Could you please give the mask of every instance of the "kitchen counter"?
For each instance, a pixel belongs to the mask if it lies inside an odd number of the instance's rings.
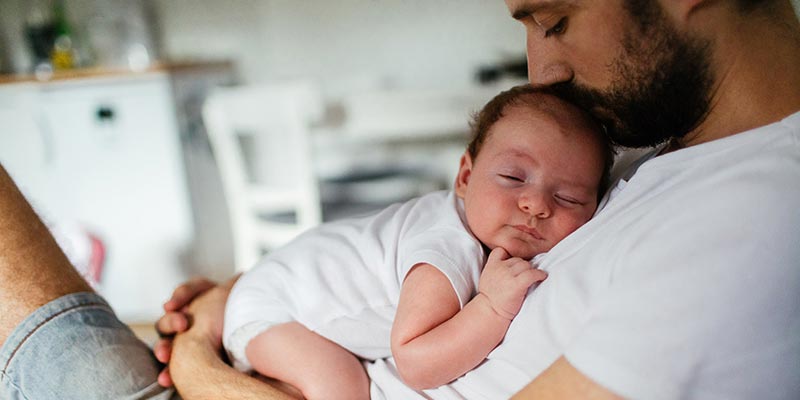
[[[39,79],[33,74],[0,74],[0,85],[6,84],[25,83],[43,83],[81,79],[96,78],[133,77],[155,73],[190,72],[194,70],[203,71],[215,70],[228,71],[234,67],[232,61],[172,61],[156,63],[146,69],[139,71],[134,71],[129,69],[100,67],[84,68],[68,70],[56,71],[47,79]]]

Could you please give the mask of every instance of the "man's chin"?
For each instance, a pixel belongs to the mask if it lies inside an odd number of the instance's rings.
[[[626,124],[616,117],[604,118],[597,117],[597,119],[602,123],[606,130],[606,135],[615,146],[620,146],[628,148],[646,148],[653,147],[665,142],[668,138],[663,135],[659,135],[660,131],[657,131],[652,128],[636,128],[628,124]]]

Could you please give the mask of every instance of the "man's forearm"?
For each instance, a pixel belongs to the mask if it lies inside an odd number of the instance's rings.
[[[275,400],[296,399],[271,383],[266,383],[237,371],[222,361],[214,345],[209,340],[189,332],[176,336],[174,344],[172,359],[170,363],[170,372],[177,388],[182,397],[187,400],[204,399],[239,400],[246,399]]]
[[[621,398],[584,375],[574,367],[562,356],[518,393],[514,395],[513,400],[522,400],[531,399],[542,400],[575,399],[598,400],[621,400]]]
[[[0,344],[4,343],[7,338],[20,322],[36,309],[54,299],[70,293],[93,291],[90,287],[74,269],[49,232],[0,164],[0,306]]]

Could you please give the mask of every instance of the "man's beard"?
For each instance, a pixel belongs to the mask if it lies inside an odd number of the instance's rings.
[[[656,20],[640,21],[638,29],[634,28],[628,30],[623,39],[623,50],[612,66],[610,71],[614,77],[609,89],[602,91],[567,82],[554,85],[553,89],[566,99],[586,109],[605,126],[609,139],[616,145],[639,148],[655,146],[673,138],[681,138],[698,126],[709,110],[711,88],[714,81],[710,71],[708,43],[681,37],[666,18],[656,12]]]

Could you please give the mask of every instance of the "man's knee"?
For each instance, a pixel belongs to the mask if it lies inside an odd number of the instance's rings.
[[[0,366],[2,366],[4,398],[149,398],[161,396],[168,399],[171,394],[158,386],[156,379],[160,368],[147,346],[136,338],[130,330],[118,320],[106,303],[97,295],[90,293],[79,293],[62,297],[42,307],[25,319],[9,338],[0,351]]]

